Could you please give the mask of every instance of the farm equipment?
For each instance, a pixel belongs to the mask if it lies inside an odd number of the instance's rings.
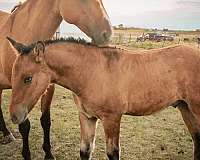
[[[137,38],[137,43],[139,41],[143,42],[147,40],[160,42],[161,41],[174,41],[174,37],[173,36],[157,33],[146,33],[148,34],[143,34],[138,37]]]

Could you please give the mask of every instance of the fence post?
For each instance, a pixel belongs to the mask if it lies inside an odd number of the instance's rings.
[[[165,40],[163,40],[163,42],[162,46],[163,48],[165,44]]]
[[[181,40],[179,37],[178,45],[179,43],[180,45]]]
[[[123,42],[123,38],[122,34],[119,34],[119,44],[122,44]]]
[[[129,43],[131,43],[132,35],[130,33],[129,38],[128,44]]]

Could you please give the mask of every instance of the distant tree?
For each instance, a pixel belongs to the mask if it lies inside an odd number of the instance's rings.
[[[166,32],[170,30],[168,28],[164,28],[163,31]]]
[[[196,29],[197,32],[200,32],[200,29]]]
[[[118,27],[119,29],[123,29],[124,27],[124,25],[123,24],[119,24]]]

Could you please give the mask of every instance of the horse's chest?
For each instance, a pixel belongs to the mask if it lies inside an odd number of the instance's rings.
[[[119,99],[110,95],[111,96],[103,95],[96,95],[92,96],[87,96],[87,98],[82,98],[81,100],[82,104],[83,105],[79,106],[79,111],[80,111],[85,114],[88,118],[95,117],[100,118],[104,116],[105,114],[109,114],[122,113],[121,103],[120,103]]]

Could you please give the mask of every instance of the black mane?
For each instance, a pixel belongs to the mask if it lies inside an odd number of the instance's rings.
[[[45,45],[48,45],[46,46],[53,44],[65,42],[74,43],[79,44],[92,46],[96,46],[96,45],[86,41],[85,39],[81,38],[76,39],[73,37],[69,37],[67,38],[61,38],[53,40],[53,39],[48,40],[44,41]]]
[[[90,42],[87,42],[85,39],[81,38],[75,39],[77,38],[71,37],[66,38],[53,39],[42,41],[38,41],[27,46],[24,46],[24,47],[21,52],[23,53],[21,54],[26,54],[26,55],[30,53],[35,47],[37,44],[38,43],[42,43],[46,46],[47,46],[60,43],[71,43],[80,44],[86,46],[93,46],[99,48],[115,49],[118,49],[115,47],[107,46],[103,47],[99,47],[96,45]]]

